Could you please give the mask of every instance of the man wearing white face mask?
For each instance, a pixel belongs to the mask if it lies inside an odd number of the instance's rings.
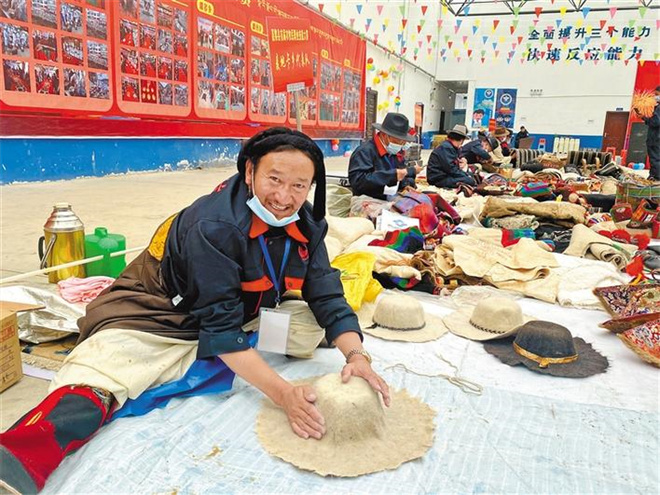
[[[422,170],[421,166],[405,167],[404,152],[415,139],[410,133],[409,120],[402,114],[392,112],[387,114],[382,123],[372,125],[377,131],[373,139],[363,143],[351,154],[348,172],[351,188],[355,196],[366,195],[381,200],[385,200],[407,186],[415,187],[415,177]]]
[[[146,249],[125,270],[110,287],[86,307],[86,315],[78,321],[80,332],[78,342],[51,383],[49,396],[0,436],[0,492],[10,486],[10,493],[37,493],[67,454],[81,447],[110,418],[143,414],[166,404],[173,397],[225,392],[231,389],[236,374],[261,391],[285,412],[292,431],[306,440],[321,439],[326,430],[323,416],[315,406],[316,396],[312,386],[290,383],[269,366],[253,347],[263,336],[288,335],[289,319],[278,305],[287,290],[299,290],[328,342],[334,344],[345,360],[341,372],[343,381],[364,379],[390,405],[388,386],[371,367],[371,357],[363,347],[358,319],[345,298],[339,272],[330,266],[324,238],[328,228],[325,217],[325,170],[323,152],[307,135],[285,128],[270,128],[247,140],[237,159],[238,173],[161,224]],[[243,325],[259,318],[258,333],[245,333]],[[313,206],[306,202],[312,183],[316,183]]]

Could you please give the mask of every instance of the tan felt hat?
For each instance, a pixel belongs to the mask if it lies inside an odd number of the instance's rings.
[[[494,296],[482,300],[472,309],[464,308],[445,317],[443,321],[453,334],[472,340],[483,341],[504,338],[515,334],[518,328],[534,318],[523,314],[519,304],[512,299]]]
[[[256,430],[259,441],[268,453],[300,468],[325,476],[351,477],[396,468],[405,462],[422,457],[433,444],[435,411],[418,399],[410,396],[405,390],[392,391],[391,407],[383,407],[379,396],[366,381],[358,377],[352,377],[348,383],[342,383],[340,374],[330,374],[307,381],[314,387],[317,397],[316,406],[325,419],[326,432],[321,440],[299,438],[292,430],[284,410],[265,400],[257,420]]]
[[[449,331],[440,318],[425,312],[423,306],[418,300],[411,296],[395,294],[397,295],[385,295],[378,299],[376,303],[364,303],[357,313],[361,328],[366,333],[387,340],[410,342],[425,342],[437,339]]]

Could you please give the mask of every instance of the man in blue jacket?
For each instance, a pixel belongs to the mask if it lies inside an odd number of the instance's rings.
[[[467,138],[467,126],[460,124],[456,124],[453,129],[449,131],[447,139],[441,145],[434,149],[428,161],[427,178],[429,184],[439,187],[446,188],[454,188],[461,184],[465,184],[469,186],[475,186],[476,182],[473,176],[467,170],[467,160],[461,156],[461,147],[463,143]]]
[[[380,200],[385,200],[407,186],[415,187],[415,177],[422,170],[421,166],[405,167],[404,154],[408,144],[416,139],[410,133],[409,120],[402,114],[390,112],[385,117],[382,124],[372,125],[377,131],[372,140],[363,143],[351,154],[348,172],[350,184],[354,196],[367,195]]]
[[[655,95],[656,103],[653,114],[649,117],[643,117],[637,108],[634,108],[635,111],[642,119],[648,127],[647,140],[646,138],[647,150],[650,166],[649,180],[660,181],[660,86],[655,87]]]

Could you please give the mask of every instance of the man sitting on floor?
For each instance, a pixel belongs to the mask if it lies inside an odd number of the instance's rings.
[[[439,146],[433,150],[428,162],[427,179],[430,184],[438,187],[447,188],[455,188],[461,184],[465,184],[469,186],[475,186],[476,182],[472,174],[468,172],[468,163],[466,159],[461,156],[461,146],[467,138],[467,126],[460,124],[456,124],[453,129],[449,131],[447,139]]]
[[[378,130],[372,139],[361,144],[352,154],[350,158],[348,172],[350,185],[354,196],[367,195],[380,200],[385,200],[407,186],[415,187],[415,177],[422,170],[421,166],[405,167],[404,152],[408,143],[414,141],[414,137],[410,133],[409,120],[402,114],[390,112],[385,117],[382,124],[374,124],[373,127]]]

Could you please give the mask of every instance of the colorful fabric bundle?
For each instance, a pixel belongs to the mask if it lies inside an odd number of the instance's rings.
[[[388,232],[383,240],[374,240],[369,243],[369,246],[373,246],[386,247],[402,253],[407,253],[412,254],[423,249],[424,243],[424,237],[418,227],[412,227],[407,229]]]
[[[501,243],[503,247],[507,247],[518,243],[521,238],[525,238],[536,239],[535,231],[530,228],[525,228],[523,229],[503,229],[502,234]]]
[[[434,206],[432,200],[425,194],[408,187],[398,193],[392,206],[393,210],[404,215],[407,215],[411,209],[421,204],[428,205],[431,209]]]
[[[524,197],[528,197],[535,198],[552,195],[549,184],[545,182],[531,182],[522,186],[520,191],[520,195]]]
[[[428,234],[434,231],[438,227],[439,221],[434,208],[426,204],[419,204],[411,209],[408,213],[409,217],[418,219],[420,223],[420,229],[424,234]]]
[[[426,193],[440,213],[446,213],[454,224],[458,224],[461,222],[461,218],[456,209],[452,206],[440,195],[436,193]]]
[[[587,221],[587,226],[591,227],[594,225],[605,222],[609,222],[613,221],[612,216],[608,213],[597,213],[599,214],[594,214],[589,217]]]

